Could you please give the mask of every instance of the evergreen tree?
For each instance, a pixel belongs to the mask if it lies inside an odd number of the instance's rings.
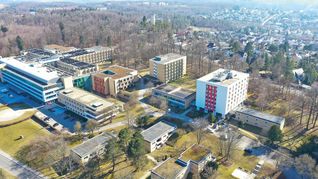
[[[110,47],[112,46],[112,41],[111,36],[107,36],[107,46]]]
[[[144,141],[143,137],[139,131],[138,131],[134,133],[132,139],[129,143],[128,148],[128,157],[133,159],[133,160],[137,159],[143,155],[145,154]]]
[[[292,71],[294,67],[293,63],[288,56],[286,59],[285,65],[284,74],[285,79],[290,80],[294,79],[293,78],[293,73]]]
[[[64,25],[61,21],[59,24],[60,34],[61,32],[61,38],[64,43],[65,43],[65,34]]]
[[[274,125],[275,126],[272,126],[268,132],[268,136],[269,140],[273,143],[275,141],[281,141],[283,137],[282,131],[281,131],[279,127]]]
[[[23,39],[19,36],[16,37],[16,42],[18,47],[20,51],[24,50],[24,43]]]
[[[119,152],[119,146],[116,140],[117,139],[111,139],[106,146],[105,158],[112,161],[112,171],[114,171],[116,163],[116,158]]]
[[[4,34],[5,36],[6,32],[8,32],[9,29],[6,27],[2,25],[1,25],[0,29],[3,34]]]
[[[265,56],[264,69],[265,70],[269,70],[272,64],[271,60],[268,55],[268,53],[266,53]]]

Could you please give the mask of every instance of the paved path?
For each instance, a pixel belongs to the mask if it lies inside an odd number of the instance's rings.
[[[97,130],[99,132],[114,128],[120,127],[128,124],[127,120],[125,120],[123,121],[118,122],[114,123],[108,124],[102,127]]]
[[[4,152],[2,151],[0,151],[0,168],[2,168],[18,178],[25,179],[42,179],[47,178],[40,174],[40,173],[35,171],[23,164],[14,159]]]

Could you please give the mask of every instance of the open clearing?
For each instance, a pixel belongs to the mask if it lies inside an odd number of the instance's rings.
[[[0,141],[0,149],[4,151],[13,156],[14,156],[19,149],[23,146],[27,144],[32,140],[33,140],[37,137],[42,136],[49,135],[49,132],[44,128],[35,122],[31,119],[19,123],[11,126],[0,128],[0,136],[1,140]],[[25,138],[18,140],[18,139],[21,135]]]
[[[14,120],[23,116],[29,112],[35,111],[32,109],[28,109],[14,110],[10,108],[6,108],[2,110],[0,110],[0,122],[4,122]]]

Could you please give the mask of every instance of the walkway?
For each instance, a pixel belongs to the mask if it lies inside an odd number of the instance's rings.
[[[11,157],[11,156],[0,150],[0,168],[2,168],[18,178],[25,179],[41,179],[46,178],[46,177],[30,168],[16,160]]]
[[[122,121],[114,123],[108,124],[98,129],[97,132],[100,132],[111,129],[123,126],[128,125],[128,124],[127,120],[123,120],[125,121]]]

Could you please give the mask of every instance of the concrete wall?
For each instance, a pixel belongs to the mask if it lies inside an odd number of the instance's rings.
[[[235,120],[240,121],[244,123],[258,127],[262,129],[262,133],[266,135],[272,126],[277,126],[282,130],[283,130],[284,124],[284,122],[280,124],[275,123],[259,118],[242,113],[238,112],[236,112],[236,116]]]

